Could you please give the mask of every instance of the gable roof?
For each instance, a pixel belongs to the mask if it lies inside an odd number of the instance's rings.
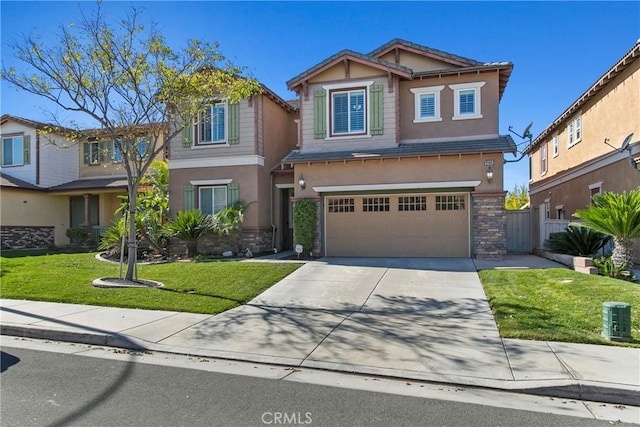
[[[640,39],[638,39],[634,45],[608,70],[575,101],[557,118],[545,129],[538,135],[532,143],[523,150],[523,154],[529,154],[538,144],[544,140],[574,114],[585,104],[602,90],[613,79],[633,63],[640,58]]]
[[[404,143],[392,148],[372,149],[341,151],[307,152],[291,151],[280,163],[282,164],[354,160],[360,160],[368,158],[390,158],[447,155],[481,153],[516,153],[516,146],[510,135],[504,135],[489,139],[467,140],[459,140],[432,142]]]
[[[48,123],[41,122],[7,114],[3,114],[0,118],[0,125],[2,125],[9,121],[13,121],[24,125],[28,127],[40,130],[46,129],[49,130],[63,132],[72,132],[71,130],[65,127],[59,125]]]
[[[410,78],[412,74],[412,70],[410,68],[376,58],[372,56],[362,54],[351,50],[345,49],[331,56],[323,61],[301,73],[295,77],[286,82],[288,88],[292,89],[307,80],[345,59],[351,60],[369,65],[375,68],[384,69],[403,76]]]
[[[513,67],[512,62],[489,62],[485,63],[474,60],[396,38],[377,48],[367,55],[350,50],[342,50],[299,74],[286,82],[288,88],[293,90],[316,75],[345,60],[357,62],[398,75],[409,80],[416,78],[494,70],[499,71],[499,98],[501,98],[505,89]],[[454,68],[432,71],[414,72],[411,68],[388,61],[379,58],[394,49],[400,49],[438,60],[453,65]]]

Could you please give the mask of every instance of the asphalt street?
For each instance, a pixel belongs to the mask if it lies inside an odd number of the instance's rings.
[[[97,426],[171,426],[258,425],[371,426],[450,426],[454,425],[495,426],[571,426],[610,425],[610,420],[575,417],[574,408],[585,403],[577,401],[556,402],[548,408],[543,401],[551,398],[527,396],[531,410],[508,409],[511,401],[514,407],[522,406],[522,401],[508,393],[489,395],[490,399],[503,401],[499,406],[448,400],[450,396],[463,395],[471,390],[450,390],[440,385],[441,395],[437,399],[378,392],[384,390],[393,391],[398,384],[389,383],[378,391],[356,390],[349,386],[349,377],[345,375],[338,387],[310,383],[292,378],[299,372],[283,371],[283,367],[236,363],[171,355],[137,353],[111,348],[29,340],[4,340],[2,344],[1,404],[2,412],[2,426],[60,426],[64,425]],[[358,377],[357,381],[383,382],[387,380]],[[426,385],[403,385],[417,391]],[[570,416],[561,415],[563,404]]]

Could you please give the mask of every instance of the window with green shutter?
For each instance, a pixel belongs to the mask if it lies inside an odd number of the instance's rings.
[[[371,135],[381,135],[384,133],[383,118],[383,84],[373,84],[370,88],[370,124],[371,128],[370,131]]]
[[[229,206],[233,205],[234,204],[239,201],[239,184],[235,183],[229,183],[227,186],[227,201]]]
[[[184,197],[183,204],[183,210],[191,210],[195,209],[195,190],[193,185],[189,184],[188,184],[184,186],[183,193]]]
[[[240,127],[239,123],[240,119],[239,108],[239,103],[233,103],[228,105],[228,132],[229,144],[238,144],[240,141]]]
[[[314,139],[324,139],[326,136],[326,127],[327,123],[326,116],[326,94],[325,90],[322,89],[314,91]]]
[[[25,165],[30,163],[30,135],[18,135],[20,136],[4,137],[2,139],[2,166],[18,166]]]

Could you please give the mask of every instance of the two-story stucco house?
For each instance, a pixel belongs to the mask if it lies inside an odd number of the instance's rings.
[[[640,174],[637,169],[640,158],[640,40],[608,70],[539,135],[523,152],[528,153],[530,162],[530,179],[529,186],[531,205],[537,225],[535,235],[537,248],[541,247],[546,237],[544,223],[550,220],[571,220],[576,210],[587,207],[595,193],[629,191],[640,186]],[[620,150],[622,144],[629,134],[633,134],[625,150]]]
[[[2,247],[59,245],[67,243],[66,229],[70,227],[68,200],[50,195],[46,189],[78,178],[79,171],[78,156],[78,147],[68,142],[62,134],[49,132],[55,126],[5,114],[0,119],[1,146],[0,187],[2,194],[0,199]]]
[[[169,142],[170,210],[173,216],[180,210],[198,209],[207,214],[214,214],[239,201],[245,202],[248,206],[244,214],[242,246],[255,253],[271,251],[275,248],[292,248],[292,239],[290,205],[289,201],[293,185],[291,171],[272,173],[286,154],[295,148],[297,140],[297,108],[263,86],[261,93],[233,104],[222,98],[213,102],[180,134]],[[199,244],[199,251],[207,253],[221,252],[231,248],[223,238],[218,240],[204,239]]]
[[[304,71],[287,82],[289,88],[300,95],[300,146],[282,160],[282,166],[293,169],[295,199],[310,198],[317,201],[319,217],[315,253],[331,256],[470,257],[506,254],[506,218],[504,210],[503,171],[503,154],[515,152],[516,146],[508,135],[498,135],[499,104],[513,67],[509,62],[480,62],[402,40],[395,39],[367,54],[343,50]]]
[[[127,181],[120,154],[106,134],[101,129],[92,129],[76,132],[53,125],[8,115],[3,115],[0,122],[2,142],[2,161],[0,186],[2,190],[1,221],[2,243],[4,247],[63,245],[70,243],[66,233],[69,228],[83,228],[96,240],[104,229],[113,223],[115,210],[119,207],[122,201],[119,197],[127,194]],[[73,143],[64,134],[75,134]],[[140,138],[145,138],[142,127]]]

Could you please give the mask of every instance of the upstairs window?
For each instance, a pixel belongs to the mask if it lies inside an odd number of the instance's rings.
[[[581,141],[581,134],[582,136],[581,127],[581,116],[577,116],[576,118],[572,119],[569,123],[567,127],[568,142],[568,147],[571,147]]]
[[[437,121],[441,121],[440,108],[440,92],[445,86],[434,86],[430,87],[413,88],[409,90],[414,94],[415,100],[415,112],[414,123]]]
[[[559,154],[559,139],[557,134],[553,136],[552,144],[553,142],[553,157],[557,157]]]
[[[21,135],[20,136],[2,137],[2,166],[21,166],[29,163],[29,153],[30,137]]]
[[[473,83],[469,83],[449,85],[449,86],[454,92],[454,113],[453,120],[475,119],[483,117],[481,111],[481,89],[485,84],[485,82],[475,82]]]
[[[358,89],[345,91],[331,91],[331,98],[330,112],[331,122],[331,136],[349,135],[366,134],[367,113],[366,96],[366,90],[362,88]]]
[[[222,102],[207,106],[203,112],[199,113],[195,128],[196,136],[195,140],[197,144],[218,144],[226,142],[226,103]]]
[[[540,158],[541,162],[540,164],[541,176],[545,175],[547,171],[547,143],[545,143],[541,145],[540,150]]]

